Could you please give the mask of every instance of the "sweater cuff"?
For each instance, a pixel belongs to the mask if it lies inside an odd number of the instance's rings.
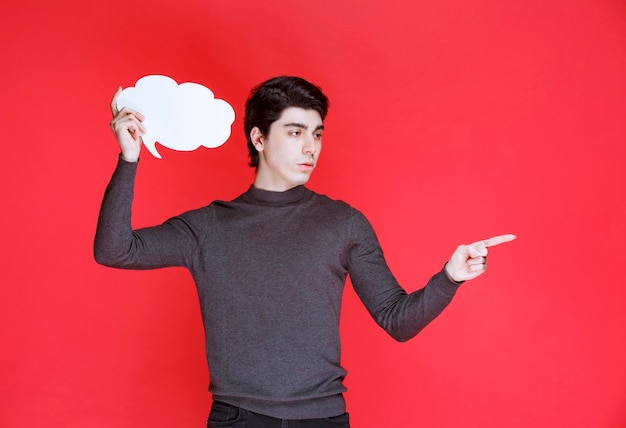
[[[118,158],[119,156],[119,161],[122,161],[126,163],[133,164],[137,164],[139,161],[139,157],[136,161],[132,161],[125,159],[122,153],[119,153]]]
[[[123,159],[120,154],[118,161],[112,177],[108,187],[111,187],[113,184],[121,182],[124,183],[134,183],[134,182],[138,167],[137,168],[138,162],[130,162]]]
[[[443,267],[443,269],[442,269],[445,274],[446,278],[452,283],[456,285],[460,285],[464,283],[466,281],[460,281],[460,282],[455,280],[451,277],[446,269],[447,263],[449,262],[446,262]]]

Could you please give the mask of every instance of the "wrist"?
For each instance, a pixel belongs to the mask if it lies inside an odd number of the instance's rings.
[[[134,163],[138,162],[139,158],[138,156],[134,156],[122,153],[119,154],[120,158],[127,162]]]
[[[451,273],[449,269],[449,263],[448,261],[444,267],[444,271],[448,279],[452,282],[456,284],[461,284],[465,281],[463,280],[457,280]]]

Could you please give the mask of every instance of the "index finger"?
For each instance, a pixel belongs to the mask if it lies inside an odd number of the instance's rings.
[[[112,114],[115,117],[119,111],[117,107],[117,101],[122,91],[122,89],[120,85],[115,93],[112,100],[110,105]]]
[[[501,235],[490,238],[479,242],[480,243],[486,247],[490,247],[498,245],[504,243],[512,241],[516,239],[516,235],[512,234],[504,234],[506,235]]]

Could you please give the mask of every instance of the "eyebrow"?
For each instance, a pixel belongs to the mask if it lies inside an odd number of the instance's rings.
[[[308,130],[308,126],[304,124],[300,123],[292,122],[293,123],[288,123],[282,126],[285,127],[296,127]],[[315,131],[324,129],[324,125],[319,125],[313,130]]]

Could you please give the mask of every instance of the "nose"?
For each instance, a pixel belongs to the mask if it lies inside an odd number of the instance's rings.
[[[307,135],[304,142],[303,147],[303,153],[308,154],[315,154],[317,150],[316,142],[314,137],[311,135]]]

